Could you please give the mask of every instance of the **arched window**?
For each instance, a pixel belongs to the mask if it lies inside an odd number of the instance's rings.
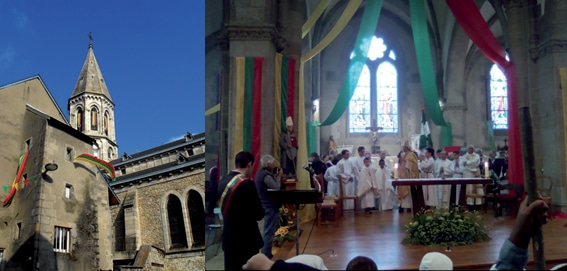
[[[83,108],[78,108],[77,113],[77,130],[82,131],[80,132],[84,131],[84,113],[82,109]]]
[[[107,135],[108,137],[109,127],[109,114],[107,110],[104,115],[103,124],[104,131],[105,135]]]
[[[373,36],[369,50],[367,59],[362,71],[349,106],[349,133],[368,133],[370,127],[381,127],[380,133],[397,133],[399,128],[398,116],[397,83],[396,55],[393,49],[389,48],[381,37]],[[355,55],[354,50],[351,54],[351,60]]]
[[[194,190],[190,190],[188,197],[188,203],[189,217],[191,224],[192,233],[193,241],[193,247],[198,246],[205,246],[205,212],[202,197],[198,192]]]
[[[108,149],[108,158],[109,160],[113,158],[114,156],[113,150],[110,146]]]
[[[508,111],[507,88],[507,81],[506,77],[500,68],[495,64],[493,64],[490,70],[490,80],[489,84],[490,92],[490,106],[491,118],[493,122],[493,129],[508,129],[507,115]]]
[[[169,195],[167,206],[168,217],[170,236],[171,242],[170,249],[180,248],[184,248],[188,247],[183,215],[181,202],[177,196],[173,195]]]
[[[96,108],[92,108],[91,111],[91,130],[97,130],[98,128],[97,118],[98,116],[98,112]]]

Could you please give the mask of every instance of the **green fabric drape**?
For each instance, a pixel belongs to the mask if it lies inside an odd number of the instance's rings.
[[[413,35],[420,78],[424,96],[425,105],[434,124],[441,127],[441,147],[452,146],[452,126],[444,120],[443,113],[439,105],[439,98],[437,90],[436,79],[434,72],[434,68],[432,60],[427,21],[426,17],[424,1],[409,1]]]
[[[439,98],[437,90],[431,53],[428,28],[425,11],[424,1],[410,1],[410,10],[412,26],[413,36],[416,52],[418,68],[426,106],[428,110],[430,117],[435,124],[439,126],[443,126],[446,124],[441,110],[439,104]]]
[[[368,52],[372,38],[375,33],[383,1],[384,0],[374,0],[372,1],[366,1],[365,8],[354,47],[355,56],[351,59],[346,78],[344,81],[342,88],[336,103],[327,119],[318,125],[322,126],[327,126],[336,122],[343,114],[348,107],[357,84],[363,67],[366,62]]]
[[[312,152],[313,153],[316,152],[317,148],[316,149],[317,145],[316,128],[317,124],[314,122],[308,122],[307,125],[307,129],[308,149],[308,153],[310,156]]]

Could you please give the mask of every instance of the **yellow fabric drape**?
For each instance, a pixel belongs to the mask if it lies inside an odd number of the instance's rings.
[[[304,82],[304,66],[302,62],[300,62],[299,75],[299,86],[298,117],[298,145],[299,145],[297,157],[297,170],[296,174],[298,179],[297,189],[306,190],[311,189],[311,182],[309,174],[306,170],[300,169],[301,165],[308,164],[307,142],[306,131],[305,103]],[[315,217],[315,210],[313,203],[305,206],[306,207],[300,211],[300,218],[302,222],[312,221]]]
[[[311,15],[303,25],[302,28],[302,38],[303,38],[308,34],[310,30],[325,10],[330,2],[330,0],[321,0]]]
[[[301,57],[301,62],[305,62],[309,60],[318,54],[330,44],[342,31],[350,21],[361,4],[363,0],[350,0],[347,6],[339,18],[336,23],[326,36],[312,49]]]
[[[205,116],[208,116],[209,115],[217,112],[220,111],[220,104],[221,103],[217,104],[211,107],[205,111]]]
[[[280,126],[281,128],[281,84],[282,54],[276,53],[275,58],[275,77],[274,82],[275,80],[274,97],[274,131],[273,152],[275,160],[279,162],[279,165],[281,165],[280,156],[280,145],[279,147],[280,136],[282,132]]]
[[[566,136],[567,134],[567,68],[563,67],[564,68],[559,68],[559,73],[561,86],[560,84],[563,102],[563,112],[564,132]],[[566,146],[567,144],[567,139],[565,142]],[[567,160],[566,162],[566,169],[567,167]],[[566,182],[567,184],[567,180],[566,178]]]
[[[242,125],[243,121],[243,110],[242,106],[244,103],[245,79],[245,57],[235,57],[236,75],[236,100],[235,121],[234,134],[233,145],[232,156],[229,157],[235,157],[237,153],[242,150],[243,142],[242,133],[243,135],[243,129]]]

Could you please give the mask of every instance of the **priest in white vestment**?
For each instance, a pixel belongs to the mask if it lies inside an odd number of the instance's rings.
[[[339,162],[337,160],[333,160],[332,162],[332,166],[327,168],[324,175],[324,179],[328,182],[327,192],[327,196],[332,196],[339,195],[339,189],[338,185],[339,181],[338,176],[338,168],[336,164]]]
[[[365,166],[362,170],[359,175],[358,186],[358,196],[361,206],[364,210],[366,214],[371,214],[371,209],[375,208],[374,199],[375,191],[377,188],[375,169],[370,167],[371,162],[371,158],[364,158],[364,164]]]
[[[343,179],[341,180],[339,179],[340,184],[343,188],[343,193],[345,196],[350,195],[355,195],[354,179],[356,175],[356,164],[352,161],[355,159],[349,159],[350,153],[348,150],[341,151],[343,159],[339,161],[337,165],[338,169],[338,175]],[[346,201],[344,204],[344,209],[347,210],[347,209],[354,210],[354,205],[352,201]]]
[[[443,150],[439,154],[439,158],[436,162],[436,166],[435,169],[434,174],[436,178],[449,178],[453,177],[454,166],[453,161],[447,160],[447,152]],[[441,208],[445,209],[449,208],[450,194],[450,185],[438,185],[438,191],[440,195],[439,199]]]
[[[379,197],[380,202],[379,206],[379,210],[383,211],[384,210],[391,210],[393,207],[393,201],[394,189],[391,182],[392,171],[387,167],[384,159],[380,159],[378,168],[376,171],[377,188],[378,192],[376,196]]]
[[[418,165],[420,170],[422,171],[422,178],[434,178],[433,172],[435,168],[434,150],[431,148],[426,148],[425,159],[420,161]],[[437,190],[435,185],[423,185],[423,193],[424,197],[425,205],[432,207],[438,206],[438,202],[436,190]]]
[[[466,178],[471,178],[480,177],[480,167],[479,169],[480,162],[480,158],[478,154],[474,152],[474,146],[470,144],[467,148],[467,153],[463,157],[464,162],[463,177]],[[466,193],[469,194],[477,194],[484,195],[482,185],[467,184]],[[480,205],[483,201],[480,199],[467,198],[466,205]]]
[[[354,185],[355,189],[353,193],[358,194],[358,183],[359,175],[362,170],[365,166],[364,164],[365,154],[365,147],[363,146],[359,146],[357,150],[358,150],[358,157],[354,157],[351,159],[355,166]]]
[[[453,154],[453,163],[454,165],[453,178],[462,178],[463,176],[464,163],[464,159],[460,156],[460,151],[454,151]],[[460,195],[461,184],[457,184],[459,185],[456,185],[456,202],[458,205],[459,201]]]

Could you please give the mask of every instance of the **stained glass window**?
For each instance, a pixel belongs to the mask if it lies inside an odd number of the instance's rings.
[[[493,129],[508,129],[507,115],[508,111],[507,90],[507,81],[505,76],[501,69],[494,63],[490,71],[490,94],[491,118],[493,122]]]
[[[349,106],[349,133],[370,133],[368,128],[377,126],[383,128],[378,133],[398,133],[398,125],[397,80],[397,70],[395,66],[396,54],[385,42],[382,38],[374,36],[371,41],[366,64],[363,69]],[[351,60],[354,56],[354,50],[350,55]]]
[[[368,66],[364,64],[361,74],[360,78],[351,100],[349,113],[350,117],[350,133],[362,133],[367,131],[366,128],[371,126],[370,117],[371,112],[370,111],[371,104],[370,91],[370,72]]]
[[[378,121],[377,125],[382,128],[381,132],[386,133],[398,133],[398,119],[397,96],[397,72],[395,67],[389,62],[384,62],[378,66],[377,77],[377,113]]]

